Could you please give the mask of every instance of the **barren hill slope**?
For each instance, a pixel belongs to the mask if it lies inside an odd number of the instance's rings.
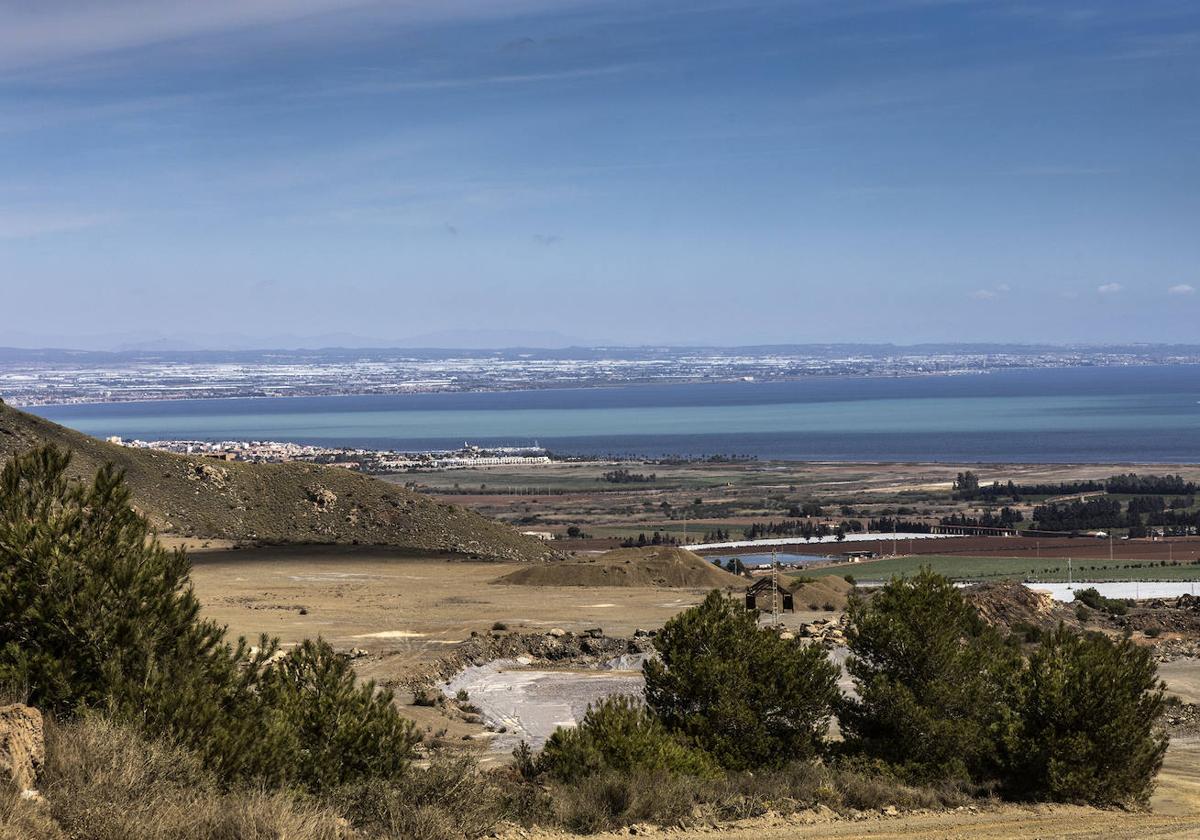
[[[498,579],[497,583],[540,586],[656,586],[690,588],[723,588],[744,587],[746,581],[718,568],[694,553],[681,548],[669,547],[615,549],[593,558],[546,563],[519,569]]]
[[[483,558],[527,561],[552,557],[553,551],[541,541],[521,535],[508,526],[457,506],[440,504],[410,490],[341,468],[299,463],[263,465],[231,462],[123,447],[103,442],[0,403],[0,461],[47,442],[73,452],[72,473],[89,478],[106,461],[124,470],[137,507],[163,534],[276,543],[352,543],[386,545],[422,551],[450,552]]]

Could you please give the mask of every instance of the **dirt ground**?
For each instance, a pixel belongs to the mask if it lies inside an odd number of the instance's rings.
[[[874,840],[895,840],[915,838],[1010,840],[1050,840],[1054,838],[1105,838],[1109,840],[1157,840],[1161,838],[1195,838],[1200,825],[1194,818],[1153,814],[1134,814],[1065,806],[1005,807],[991,810],[917,814],[894,817],[873,816],[858,820],[842,820],[802,814],[790,818],[768,817],[717,827],[682,830],[638,828],[637,836],[672,838],[679,840],[716,837],[731,840],[790,840],[797,838],[870,838]],[[506,840],[549,840],[576,836],[560,833],[517,830],[501,836]],[[598,840],[617,837],[628,837],[628,833],[591,835]]]
[[[493,582],[518,566],[512,564],[459,562],[438,558],[413,558],[376,548],[306,547],[197,552],[193,556],[195,589],[207,616],[227,625],[232,633],[255,639],[262,633],[278,636],[285,645],[320,635],[340,649],[361,649],[355,665],[362,676],[387,682],[439,657],[475,632],[486,633],[496,621],[525,632],[557,627],[576,632],[600,626],[608,635],[631,636],[636,628],[659,628],[667,618],[704,598],[704,590],[616,587],[541,587],[501,585]],[[1150,815],[1101,812],[1068,808],[1004,808],[994,812],[940,814],[805,824],[764,821],[722,829],[722,836],[734,838],[874,837],[878,838],[939,837],[1034,838],[1041,837],[1179,838],[1200,836],[1200,737],[1175,738],[1168,753]],[[403,710],[423,728],[444,733],[443,738],[483,746],[481,729],[451,719],[439,709],[408,706]],[[1200,660],[1179,660],[1162,665],[1161,673],[1171,690],[1190,702],[1200,702]],[[796,623],[830,615],[806,611],[785,616],[786,623]],[[674,832],[675,837],[707,836],[711,831]]]

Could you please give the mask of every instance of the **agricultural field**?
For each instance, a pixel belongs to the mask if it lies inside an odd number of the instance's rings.
[[[438,499],[467,507],[521,528],[555,535],[558,548],[569,552],[608,549],[643,535],[689,544],[712,541],[716,531],[740,540],[748,528],[797,519],[802,506],[816,504],[822,509],[807,522],[831,527],[889,517],[934,524],[948,516],[980,517],[1008,506],[1022,517],[1015,527],[1023,532],[1031,527],[1034,508],[1055,497],[1044,493],[1025,496],[1019,501],[962,500],[953,494],[957,475],[970,469],[984,488],[995,482],[1031,486],[1094,481],[1132,471],[1130,465],[954,465],[919,463],[673,462],[602,460],[521,467],[500,467],[430,473],[405,473],[385,477]],[[1200,467],[1137,467],[1143,475],[1179,474],[1188,481],[1200,480]],[[1133,494],[1113,493],[1108,497],[1128,507]],[[1089,556],[1106,548],[1090,547],[1084,549]],[[1195,500],[1180,512],[1195,512]],[[1042,539],[1054,541],[1054,534],[1043,534]]]
[[[841,563],[831,567],[814,567],[790,573],[796,578],[821,577],[833,571],[850,574],[857,580],[886,580],[892,577],[909,575],[926,566],[951,579],[963,581],[1010,580],[1034,580],[1044,582],[1064,582],[1068,580],[1068,559],[1051,557],[1037,559],[1026,556],[961,556],[941,554],[930,554],[886,558],[850,563]],[[1200,566],[1191,561],[1172,566],[1166,561],[1117,560],[1113,561],[1094,559],[1071,560],[1071,579],[1075,581],[1132,581],[1143,580],[1200,581]]]

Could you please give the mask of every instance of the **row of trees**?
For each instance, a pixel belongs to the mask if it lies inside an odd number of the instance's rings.
[[[941,525],[956,526],[968,526],[998,528],[1005,528],[1012,527],[1024,520],[1023,514],[1018,510],[1005,506],[997,512],[985,511],[977,518],[960,513],[951,514],[940,519]]]
[[[1020,643],[984,623],[951,582],[926,570],[913,578],[893,580],[868,602],[853,598],[849,610],[849,666],[857,696],[844,697],[837,686],[839,671],[817,645],[806,645],[758,628],[755,618],[715,591],[700,605],[669,620],[655,642],[661,658],[646,663],[644,705],[625,699],[611,699],[590,710],[579,728],[555,732],[538,760],[539,770],[568,781],[606,770],[652,769],[690,775],[770,768],[811,760],[864,762],[911,783],[951,782],[998,790],[1011,799],[1130,805],[1146,804],[1168,742],[1158,724],[1165,700],[1151,655],[1131,642],[1057,628],[1026,654]],[[845,740],[836,744],[827,739],[829,722],[836,715]]]
[[[863,530],[863,524],[857,520],[845,520],[834,525],[806,520],[785,519],[779,522],[753,523],[743,530],[743,537],[748,540],[786,536],[797,536],[809,539],[831,536],[842,538],[847,533],[857,533]]]
[[[646,474],[642,473],[634,473],[625,468],[619,468],[602,473],[602,480],[606,482],[618,484],[639,483],[653,483],[657,477],[655,473]]]
[[[1197,483],[1184,480],[1181,475],[1145,476],[1132,473],[1115,475],[1103,480],[1089,480],[1072,482],[1016,484],[1011,480],[1004,483],[994,482],[990,485],[982,485],[974,472],[968,470],[957,474],[953,492],[954,498],[965,500],[996,501],[1002,499],[1009,499],[1015,502],[1031,496],[1060,496],[1102,492],[1124,495],[1170,495],[1183,496],[1194,495],[1197,491]]]
[[[673,546],[679,544],[679,539],[673,535],[669,534],[665,534],[657,530],[648,538],[644,532],[641,532],[636,539],[628,538],[622,541],[621,546],[626,548],[633,547],[659,546],[666,545]]]

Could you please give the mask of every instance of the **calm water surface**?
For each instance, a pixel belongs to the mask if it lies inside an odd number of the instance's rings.
[[[765,459],[990,462],[1144,462],[1189,463],[1200,461],[1200,366],[1048,369],[951,376],[805,380],[779,383],[723,383],[483,393],[448,393],[353,397],[261,398],[38,407],[36,413],[93,435],[148,439],[275,440],[327,445],[398,449],[454,448],[466,441],[484,445],[522,445],[537,442],[563,454],[653,456],[749,455]]]

